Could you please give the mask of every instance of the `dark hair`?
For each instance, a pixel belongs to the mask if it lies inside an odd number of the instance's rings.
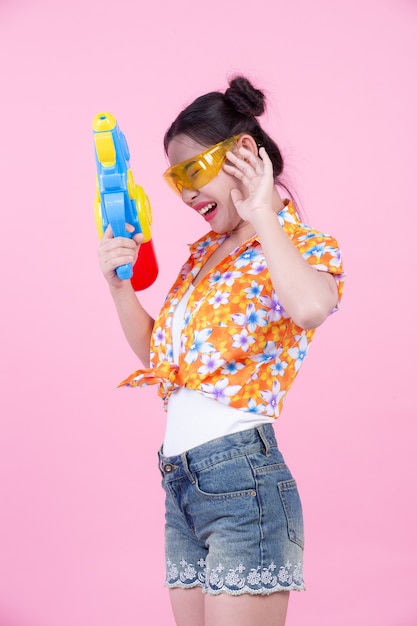
[[[228,89],[223,93],[217,91],[208,93],[197,98],[180,113],[166,132],[164,139],[165,153],[172,139],[178,135],[184,134],[200,144],[208,147],[235,135],[246,133],[252,136],[259,147],[264,146],[272,162],[274,176],[276,183],[283,170],[283,158],[277,145],[261,127],[256,118],[265,112],[265,97],[263,92],[253,87],[249,80],[243,76],[237,76],[230,81]]]

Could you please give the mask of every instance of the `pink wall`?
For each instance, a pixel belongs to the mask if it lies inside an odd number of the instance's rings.
[[[130,143],[134,172],[151,197],[155,217],[154,238],[161,267],[161,278],[142,297],[154,314],[187,251],[185,244],[204,233],[204,225],[174,198],[159,176],[167,164],[161,146],[162,134],[181,106],[204,91],[225,87],[227,75],[241,70],[267,91],[271,103],[266,124],[283,147],[291,178],[311,223],[337,236],[344,251],[348,278],[342,310],[321,329],[277,427],[278,438],[298,479],[304,503],[307,531],[306,563],[308,592],[292,596],[287,626],[413,626],[417,625],[415,511],[416,458],[415,335],[416,159],[416,2],[412,0],[307,0],[250,2],[213,0],[200,5],[154,0],[145,8],[141,2],[26,0],[3,0],[0,4],[1,134],[0,146],[2,287],[1,292],[0,541],[0,626],[169,626],[173,624],[163,580],[163,503],[154,453],[163,435],[164,414],[154,390],[116,390],[118,381],[136,367],[136,360],[124,343],[96,258],[97,241],[92,213],[95,174],[90,123],[95,113],[106,108],[116,114]]]

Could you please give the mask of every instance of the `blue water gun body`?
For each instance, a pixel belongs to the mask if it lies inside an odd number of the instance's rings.
[[[101,237],[109,224],[115,237],[122,236],[132,238],[135,234],[144,233],[144,242],[140,247],[137,264],[141,275],[138,282],[137,276],[135,289],[143,289],[155,280],[158,269],[151,239],[152,212],[148,198],[142,187],[136,185],[130,165],[130,154],[127,142],[117,123],[116,118],[109,113],[99,113],[94,117],[93,124],[97,177],[96,196],[94,206],[95,219],[99,236]],[[134,278],[132,264],[121,265],[116,270],[118,277],[123,280]],[[129,234],[126,230],[126,222],[134,227],[134,231]]]

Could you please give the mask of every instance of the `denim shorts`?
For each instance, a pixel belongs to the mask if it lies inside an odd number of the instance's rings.
[[[164,457],[161,449],[159,459],[163,486],[166,493],[165,538],[166,566],[166,587],[189,588],[200,586],[205,592],[212,594],[269,594],[276,591],[304,590],[302,558],[304,542],[302,508],[296,484],[278,448],[273,427],[268,424],[215,439],[176,456]]]

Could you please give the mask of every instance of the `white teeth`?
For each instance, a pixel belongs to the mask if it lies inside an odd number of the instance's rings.
[[[202,208],[198,211],[200,215],[205,215],[208,211],[216,206],[216,203],[209,203],[209,204]]]

